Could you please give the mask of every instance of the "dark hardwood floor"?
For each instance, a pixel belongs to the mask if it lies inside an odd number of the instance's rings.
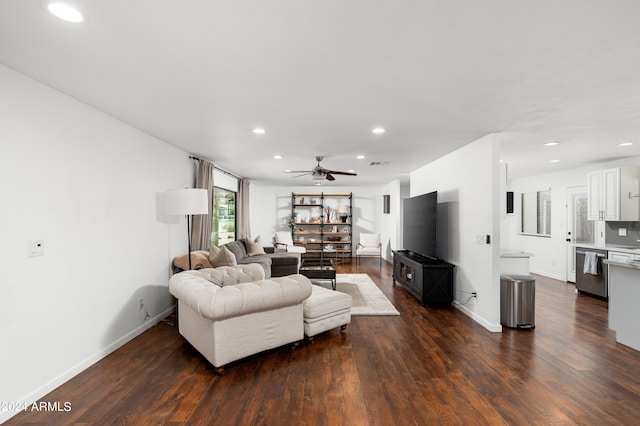
[[[506,329],[501,333],[491,333],[454,308],[424,308],[399,285],[393,286],[389,264],[380,270],[376,259],[364,260],[359,267],[349,264],[339,266],[339,273],[368,273],[400,312],[401,316],[354,316],[346,334],[335,330],[317,336],[315,344],[302,343],[295,351],[286,346],[230,364],[222,376],[215,375],[212,366],[181,338],[176,327],[162,322],[43,398],[42,402],[71,402],[71,412],[21,412],[6,424],[92,424],[329,425],[532,424],[628,425],[640,423],[640,352],[616,343],[612,332],[607,328],[607,302],[575,293],[574,285],[536,275],[536,328],[532,331]]]

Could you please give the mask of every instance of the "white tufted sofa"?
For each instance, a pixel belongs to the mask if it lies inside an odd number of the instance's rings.
[[[264,268],[256,264],[179,272],[169,280],[169,290],[178,300],[179,333],[222,373],[225,364],[259,352],[302,340],[304,336],[303,321],[303,301],[311,295],[312,285],[308,278],[301,275],[293,275],[264,280]]]

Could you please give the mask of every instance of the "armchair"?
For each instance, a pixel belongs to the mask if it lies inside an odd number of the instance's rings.
[[[359,261],[360,257],[380,257],[380,268],[382,264],[381,249],[382,245],[380,239],[380,234],[376,233],[360,233],[360,240],[357,244],[356,249],[356,263],[360,262]]]
[[[289,232],[275,232],[275,250],[276,252],[280,251],[296,253],[306,253],[306,248],[301,246],[294,245],[291,233]]]

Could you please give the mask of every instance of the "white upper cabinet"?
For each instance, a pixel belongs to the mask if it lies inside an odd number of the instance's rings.
[[[619,167],[588,173],[588,220],[618,221],[640,221],[640,200],[638,196],[640,191],[640,167]]]

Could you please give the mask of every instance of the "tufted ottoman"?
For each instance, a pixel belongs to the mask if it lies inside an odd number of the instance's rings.
[[[312,295],[303,302],[304,333],[312,344],[314,336],[322,332],[341,326],[342,331],[346,330],[347,326],[351,320],[351,314],[352,298],[350,295],[315,285],[312,285]]]

